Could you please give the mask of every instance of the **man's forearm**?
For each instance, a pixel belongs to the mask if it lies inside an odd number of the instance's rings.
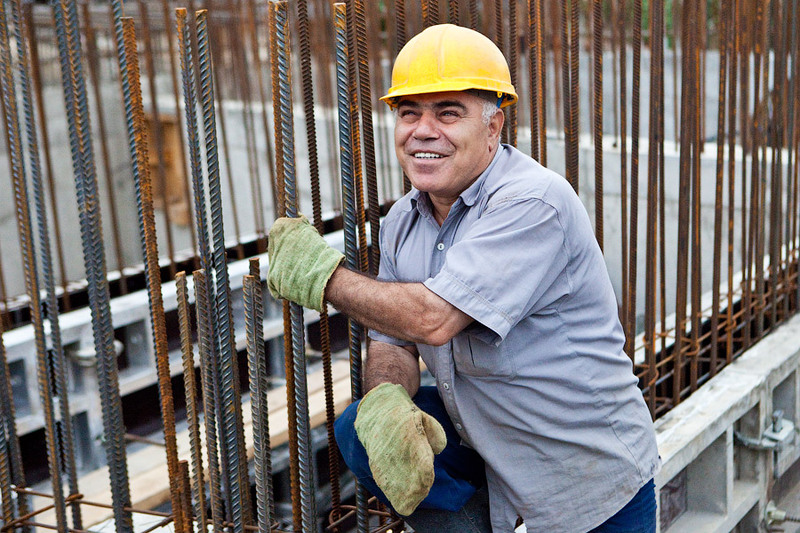
[[[440,345],[447,342],[471,322],[471,318],[429,290],[421,283],[382,282],[339,266],[326,286],[326,299],[338,309],[367,327],[395,337],[417,343]]]
[[[402,385],[412,398],[416,393],[420,383],[420,371],[418,355],[414,346],[405,347],[374,341],[370,343],[364,370],[364,394],[382,383],[393,383]]]

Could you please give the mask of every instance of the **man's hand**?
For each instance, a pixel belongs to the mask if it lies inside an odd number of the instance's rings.
[[[446,447],[446,435],[438,421],[418,408],[401,385],[384,383],[372,389],[361,401],[354,425],[359,439],[366,450],[374,480],[399,514],[409,516],[428,494],[434,480],[433,457]]]
[[[307,218],[301,215],[298,219],[283,217],[276,220],[269,233],[268,246],[269,266],[267,280],[270,293],[276,298],[288,299],[306,307],[320,311],[324,305],[324,293],[327,282],[344,257],[340,252],[330,247],[309,222]]]

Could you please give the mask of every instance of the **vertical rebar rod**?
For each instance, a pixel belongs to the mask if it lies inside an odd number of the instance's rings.
[[[266,159],[270,189],[272,193],[272,201],[273,213],[276,217],[279,216],[279,207],[277,201],[274,158],[271,129],[269,125],[265,86],[262,73],[263,69],[261,55],[261,48],[259,40],[256,8],[256,4],[255,0],[247,0],[248,13],[247,22],[250,27],[251,39],[251,54],[256,67],[257,74],[256,76],[258,88],[259,101],[261,108],[262,127],[264,131]]]
[[[730,25],[728,31],[728,48],[730,56],[728,62],[730,70],[730,80],[728,86],[728,202],[727,225],[727,291],[726,334],[726,364],[730,364],[733,359],[733,337],[735,329],[734,308],[734,273],[735,263],[734,254],[735,232],[735,215],[736,155],[737,94],[738,62],[740,42],[739,27],[739,2],[734,0],[730,8],[731,12]]]
[[[469,27],[474,30],[478,30],[478,8],[477,4],[478,0],[468,0]]]
[[[54,221],[60,221],[56,198],[55,177],[50,149],[49,132],[47,126],[47,115],[45,109],[40,68],[31,68],[31,76],[39,123],[39,128],[41,135],[41,144],[50,195],[50,208],[52,212]],[[67,295],[68,275],[64,256],[61,224],[54,223],[53,228],[57,259],[59,267],[60,279],[60,284],[65,295],[63,299],[65,311],[70,309],[70,300]],[[25,21],[22,25],[24,34],[22,40],[29,43],[30,64],[35,66],[40,64],[32,12],[33,6],[27,3],[23,5]],[[121,274],[120,279],[121,288],[125,287],[125,276]],[[4,294],[2,277],[0,275],[0,291]]]
[[[538,100],[539,114],[539,133],[540,157],[539,161],[543,166],[547,166],[547,107],[546,103],[548,73],[547,54],[547,33],[543,24],[545,17],[545,0],[536,0],[538,13],[539,24],[536,37],[539,44],[538,60],[539,64],[538,70],[540,76]]]
[[[284,363],[286,386],[289,443],[289,466],[291,502],[299,502],[301,498],[300,492],[297,423],[292,329],[290,304],[288,300],[284,300],[282,306],[284,331],[283,335]],[[269,14],[269,25],[270,66],[272,87],[272,103],[274,123],[276,158],[277,211],[280,216],[284,214],[286,205],[284,151],[284,140],[283,123],[278,114],[281,110],[280,93],[280,81],[277,18]],[[302,530],[302,513],[301,506],[296,503],[292,507],[292,517],[294,530]]]
[[[27,487],[24,470],[20,445],[16,423],[16,414],[11,379],[5,347],[2,337],[4,330],[2,322],[0,323],[0,432],[5,441],[0,449],[0,467],[4,470],[0,471],[0,496],[2,497],[3,513],[7,524],[15,515],[15,511],[18,516],[23,516],[29,512],[27,495],[18,492],[16,499],[12,495],[13,487]]]
[[[167,44],[170,73],[173,91],[173,101],[175,108],[176,127],[179,140],[178,144],[179,148],[180,174],[182,188],[183,200],[187,205],[188,226],[192,251],[197,250],[197,237],[195,225],[193,224],[192,211],[188,206],[191,205],[192,199],[190,179],[186,173],[187,165],[187,155],[184,141],[184,131],[182,123],[178,118],[180,106],[180,94],[175,50],[170,28],[169,20],[171,19],[168,0],[162,0],[162,15],[165,26],[164,31]],[[195,266],[200,262],[194,260]]]
[[[566,178],[577,193],[579,185],[576,173],[577,169],[572,164],[572,150],[574,122],[573,106],[571,100],[572,88],[571,81],[571,63],[570,28],[571,12],[577,10],[577,5],[574,5],[575,0],[564,0],[561,4],[561,70],[562,74],[563,110]]]
[[[579,170],[579,143],[580,121],[580,108],[579,89],[580,85],[579,64],[580,55],[579,6],[578,0],[572,0],[571,4],[570,38],[569,44],[570,48],[570,93],[569,110],[571,126],[570,131],[570,139],[568,140],[569,154],[567,161],[568,175],[572,176],[571,180],[577,193],[580,181]]]
[[[202,275],[202,300],[197,288],[196,306],[201,360],[203,397],[206,426],[206,439],[208,451],[208,465],[212,521],[215,532],[223,521],[223,509],[221,482],[228,477],[220,473],[218,429],[215,418],[219,408],[219,350],[216,340],[216,321],[206,319],[211,314],[208,295],[214,292],[208,275]],[[197,229],[200,263],[203,273],[212,272],[212,261],[207,218],[207,199],[201,162],[197,106],[194,48],[185,9],[177,8],[176,13],[176,28],[178,37],[184,98],[184,108],[194,203],[194,216]],[[205,333],[200,335],[201,324]],[[195,277],[195,286],[200,283]]]
[[[92,318],[106,448],[114,518],[119,533],[132,532],[132,518],[129,510],[130,498],[122,418],[122,412],[110,309],[110,299],[103,245],[97,181],[89,127],[90,122],[77,28],[76,1],[63,0],[53,5],[70,139],[79,210],[81,239],[86,270],[88,294]]]
[[[334,20],[336,32],[336,60],[340,154],[343,206],[345,253],[348,268],[359,271],[358,246],[356,231],[357,223],[355,211],[355,179],[353,165],[353,148],[351,144],[350,83],[348,74],[349,50],[346,32],[346,4],[336,2]],[[360,325],[352,319],[348,319],[349,331],[349,349],[351,376],[351,392],[353,400],[360,399],[362,394],[361,373],[361,337],[362,333]],[[369,529],[367,505],[368,496],[365,488],[357,483],[356,492],[356,502],[357,532],[364,533]]]
[[[244,276],[243,281],[245,324],[249,374],[251,407],[253,424],[253,436],[255,479],[256,490],[258,531],[262,533],[270,533],[273,521],[272,508],[271,461],[267,396],[269,386],[263,342],[263,314],[262,291],[258,259],[250,261],[250,275]]]
[[[592,0],[592,21],[594,80],[593,84],[594,134],[595,208],[595,228],[596,238],[602,251],[603,248],[603,121],[603,25],[602,4],[601,0]]]
[[[315,227],[319,233],[323,234],[323,227],[320,186],[316,146],[316,132],[314,124],[314,107],[308,21],[308,11],[307,0],[301,0],[298,4],[298,25],[300,48],[301,75],[303,87],[303,100],[306,123],[306,134],[309,151],[310,174],[313,220]],[[330,328],[327,308],[323,307],[320,313],[320,333],[326,413],[326,427],[328,438],[328,453],[331,502],[334,520],[338,519],[341,496],[340,491],[338,448],[336,444],[333,428],[333,422],[335,417],[332,384]],[[377,178],[374,174],[374,163],[373,166],[373,178],[375,182],[375,200],[370,199],[370,216],[373,239],[373,250],[377,250],[374,240],[377,230],[372,225],[373,211],[377,211]]]
[[[621,240],[621,259],[620,263],[621,285],[621,299],[620,318],[626,336],[625,351],[632,361],[634,360],[635,344],[635,331],[631,330],[628,319],[632,303],[630,299],[630,281],[629,274],[631,266],[629,260],[630,251],[629,238],[629,210],[627,128],[627,50],[624,0],[619,0],[620,5],[614,11],[616,17],[612,22],[617,29],[615,33],[615,39],[618,50],[619,71],[618,87],[619,109],[620,186]],[[630,201],[634,201],[631,196]]]
[[[426,28],[435,25],[439,23],[439,17],[438,0],[421,0],[421,6],[423,23],[423,27]],[[347,8],[353,8],[352,3]]]
[[[630,167],[630,233],[629,237],[628,302],[627,330],[632,336],[636,329],[638,262],[638,221],[639,199],[639,164],[640,150],[639,146],[640,128],[641,42],[642,8],[641,0],[634,0],[632,36],[632,71],[631,94],[631,144]],[[658,155],[657,151],[652,154],[648,153],[648,167],[652,168],[657,160],[651,158]],[[647,278],[646,287],[651,288],[647,283],[655,283],[655,279]],[[648,250],[647,261],[651,261],[655,259]],[[630,346],[630,354],[632,358],[635,347]],[[650,140],[656,141],[651,129]],[[650,404],[652,415],[654,411],[654,404]],[[648,176],[648,203],[650,178]],[[649,205],[647,219],[650,225]],[[650,340],[655,346],[655,339],[651,336]],[[646,349],[646,354],[654,356],[654,351],[651,355]],[[626,70],[621,68],[621,72],[626,74]],[[650,117],[654,117],[651,109]],[[654,330],[649,332],[652,336]],[[620,109],[625,109],[623,104]],[[627,54],[623,53],[622,58]],[[651,84],[653,79],[651,74]]]
[[[5,127],[11,179],[25,286],[30,302],[30,311],[35,340],[37,367],[37,379],[44,421],[47,461],[53,495],[57,527],[67,529],[66,508],[64,502],[62,474],[64,470],[61,436],[56,426],[59,421],[59,415],[55,409],[54,388],[51,357],[48,350],[45,329],[41,282],[37,264],[39,260],[35,245],[23,151],[23,141],[20,128],[16,82],[13,72],[13,64],[5,2],[0,2],[0,89],[2,93]]]
[[[679,404],[682,396],[686,325],[689,246],[689,228],[692,182],[692,157],[695,110],[693,105],[695,42],[691,35],[695,30],[694,22],[695,10],[693,5],[686,5],[683,10],[682,25],[683,42],[681,92],[681,134],[680,138],[678,224],[675,311],[675,341],[673,353],[673,368],[672,399],[673,405]]]
[[[651,416],[655,417],[656,403],[656,388],[655,384],[657,375],[656,360],[656,335],[655,331],[656,311],[656,300],[655,295],[657,248],[656,229],[657,219],[658,177],[659,148],[657,121],[658,113],[662,110],[663,101],[657,91],[651,94],[649,106],[649,131],[648,174],[646,228],[645,301],[644,333],[645,345],[645,360],[647,367],[648,388],[647,401]],[[637,36],[641,31],[641,9],[634,15],[634,66],[636,65],[637,51]],[[651,87],[659,86],[658,73],[654,68],[650,74]],[[633,186],[633,172],[636,167],[632,162],[632,208],[636,203],[636,190]],[[639,74],[634,70],[634,96]],[[657,0],[658,5],[653,5],[653,11],[659,12],[663,9]],[[631,157],[636,158],[637,152],[634,148]],[[640,1],[636,0],[635,6],[641,7]],[[632,268],[636,263],[632,256],[631,261]],[[655,47],[654,52],[660,51],[660,47]],[[632,278],[632,284],[635,288],[635,278]],[[632,230],[636,226],[632,219]],[[637,115],[634,111],[633,120]],[[637,137],[633,136],[634,144]],[[636,303],[631,303],[633,309]]]
[[[358,230],[359,254],[359,271],[368,271],[367,243],[365,229],[363,182],[363,168],[362,139],[360,119],[359,83],[358,79],[359,75],[358,64],[361,60],[359,56],[360,51],[358,47],[355,0],[346,0],[347,8],[346,14],[347,20],[348,70],[350,97],[350,111],[351,115],[350,126],[351,139],[352,144],[357,226]]]
[[[92,87],[97,115],[97,126],[103,163],[103,170],[107,191],[112,238],[116,268],[119,273],[119,286],[121,294],[128,294],[127,277],[124,272],[124,263],[116,196],[114,192],[113,177],[111,166],[111,156],[108,148],[109,140],[106,125],[105,109],[100,80],[100,63],[97,45],[97,39],[91,19],[89,3],[83,3],[82,8],[85,22],[84,37],[85,37],[89,76]],[[58,227],[61,224],[54,224]]]
[[[692,127],[691,192],[691,237],[690,241],[691,273],[690,285],[691,305],[691,330],[689,350],[690,360],[690,392],[695,392],[698,386],[700,345],[701,295],[702,246],[700,241],[701,233],[700,219],[701,197],[700,154],[703,150],[704,143],[701,131],[705,127],[702,115],[704,107],[704,77],[702,68],[704,55],[705,7],[700,4],[694,23],[696,30],[690,38],[695,40],[691,47],[694,54],[691,77],[694,90],[691,96]]]
[[[396,43],[395,54],[396,56],[406,43],[406,19],[405,0],[395,0],[395,9],[396,15],[395,19],[396,31]],[[403,189],[403,194],[407,193],[411,190],[412,186],[406,174],[402,171]],[[338,74],[338,66],[337,64],[337,76]]]
[[[292,347],[294,378],[294,389],[297,423],[297,439],[298,471],[300,495],[300,505],[303,532],[310,532],[316,530],[315,487],[313,476],[313,452],[311,448],[310,425],[308,406],[308,390],[305,360],[303,309],[298,304],[290,303],[290,313],[292,328]],[[285,215],[289,217],[299,217],[296,179],[290,70],[288,12],[286,2],[270,3],[270,14],[275,30],[275,50],[278,54],[271,59],[278,62],[280,111],[275,116],[280,118],[282,135],[284,139],[282,157],[284,172],[285,198]]]
[[[19,0],[11,0],[11,17],[14,24],[20,87],[22,92],[23,112],[29,156],[31,184],[33,192],[38,232],[39,257],[41,261],[41,273],[45,291],[46,314],[49,324],[51,345],[48,358],[60,420],[58,419],[62,460],[70,495],[78,494],[78,478],[75,459],[74,437],[69,402],[64,351],[62,345],[58,303],[54,278],[48,219],[47,220],[46,194],[41,174],[41,167],[31,91],[30,68],[22,26],[22,9]],[[82,528],[80,505],[75,501],[70,507],[72,513],[73,525],[76,529]]]
[[[448,22],[452,24],[459,25],[459,0],[449,0],[448,5]]]
[[[714,223],[714,232],[712,286],[712,307],[709,375],[714,376],[717,370],[719,335],[719,315],[721,299],[720,289],[721,281],[722,245],[722,230],[724,174],[725,124],[727,119],[726,114],[726,100],[727,92],[729,41],[728,37],[729,27],[729,12],[728,2],[721,2],[719,14],[719,50],[720,56],[719,75],[717,148]]]
[[[194,358],[192,342],[191,321],[186,273],[182,271],[176,274],[176,294],[182,357],[183,377],[186,395],[186,413],[188,425],[192,470],[191,489],[194,494],[193,515],[193,520],[186,514],[187,522],[197,521],[202,532],[208,531],[208,523],[205,510],[206,506],[204,472],[201,447],[198,390],[196,382]]]
[[[541,79],[539,70],[541,49],[541,38],[540,0],[528,0],[528,40],[529,47],[528,66],[530,93],[531,97],[530,102],[531,157],[536,160],[540,160],[539,119],[540,115],[539,97],[541,89]]]
[[[261,465],[262,474],[264,478],[263,482],[265,511],[272,527],[276,521],[276,512],[274,496],[272,460],[272,452],[268,422],[269,406],[267,402],[269,386],[269,363],[264,348],[263,333],[257,333],[256,337],[260,343],[261,354],[257,361],[257,367],[259,386],[261,391],[260,416],[261,434],[261,450],[262,454]],[[261,277],[260,260],[251,258],[249,266],[249,274],[256,280],[255,287],[257,291],[257,302],[263,309],[263,288]],[[263,321],[256,321],[259,332],[263,330]],[[252,420],[256,420],[255,415]]]
[[[517,79],[518,77],[518,47],[517,6],[517,0],[509,0],[508,7],[509,42],[508,51],[508,61],[512,86],[518,87]],[[508,115],[508,140],[509,144],[515,147],[517,146],[517,134],[518,120],[517,115],[518,105],[513,105],[506,108]]]
[[[217,431],[215,385],[215,377],[211,367],[217,364],[211,357],[213,348],[215,343],[212,337],[210,304],[208,290],[209,282],[205,270],[201,269],[193,272],[197,321],[198,340],[201,369],[201,379],[203,392],[204,418],[206,438],[206,446],[209,469],[209,486],[213,532],[222,531],[223,508],[222,481],[220,471]]]
[[[380,257],[380,243],[379,239],[380,225],[380,204],[378,194],[378,189],[373,120],[373,113],[367,40],[367,32],[363,0],[353,0],[354,14],[353,20],[355,24],[354,31],[357,50],[359,93],[360,108],[363,127],[362,139],[364,150],[364,173],[366,180],[371,243],[369,250],[369,270],[373,275],[377,275]]]
[[[139,63],[135,30],[133,20],[128,17],[122,17],[124,47],[125,51],[127,86],[124,104],[129,126],[129,142],[137,204],[138,219],[149,305],[151,329],[158,381],[158,387],[165,442],[170,498],[176,531],[184,531],[184,511],[181,506],[180,485],[174,408],[170,374],[166,327],[161,289],[161,275],[159,262],[148,145],[148,134],[145,123],[139,74]],[[174,257],[169,261],[174,268]]]
[[[236,356],[233,344],[233,325],[231,317],[229,286],[222,214],[222,197],[220,183],[213,85],[207,14],[207,10],[201,10],[196,13],[200,86],[206,144],[206,153],[213,248],[214,315],[217,325],[217,336],[219,359],[219,377],[220,405],[222,413],[221,425],[221,449],[226,466],[231,520],[236,533],[244,531],[246,488],[242,486],[242,470],[247,468],[241,461],[239,445],[243,440],[243,432],[236,379]]]
[[[153,55],[153,43],[150,33],[150,22],[149,11],[145,0],[139,0],[138,4],[141,23],[141,37],[144,47],[144,59],[150,99],[151,127],[147,134],[153,133],[153,144],[156,154],[156,182],[163,207],[164,225],[170,276],[174,276],[176,270],[175,257],[175,249],[172,224],[172,217],[170,211],[170,200],[167,188],[167,173],[164,149],[165,143],[163,128],[158,103],[158,92],[156,84],[156,70]],[[143,110],[141,119],[145,120]],[[143,121],[142,130],[146,126]],[[149,166],[149,160],[144,163]],[[135,70],[139,70],[138,64]],[[131,86],[129,90],[135,90]],[[177,462],[174,466],[177,468]]]

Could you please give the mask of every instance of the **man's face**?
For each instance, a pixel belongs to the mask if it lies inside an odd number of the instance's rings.
[[[399,162],[412,184],[421,191],[426,192],[435,200],[452,205],[460,193],[470,186],[488,166],[494,154],[503,121],[503,113],[496,113],[487,126],[482,119],[484,100],[475,95],[459,91],[404,96],[398,103],[395,130],[395,149]]]

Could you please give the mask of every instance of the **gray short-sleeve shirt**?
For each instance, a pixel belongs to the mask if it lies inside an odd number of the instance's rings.
[[[502,144],[490,166],[455,202],[441,227],[435,222],[427,195],[413,190],[393,206],[381,227],[381,280],[422,282],[432,291],[476,320],[444,346],[417,345],[420,355],[435,378],[441,398],[463,441],[478,451],[485,460],[490,494],[493,530],[511,532],[518,514],[531,532],[574,532],[591,530],[621,509],[660,468],[653,426],[628,357],[623,353],[624,335],[617,316],[617,304],[607,270],[584,207],[566,180],[512,147]],[[372,331],[372,339],[395,344],[410,343]]]

